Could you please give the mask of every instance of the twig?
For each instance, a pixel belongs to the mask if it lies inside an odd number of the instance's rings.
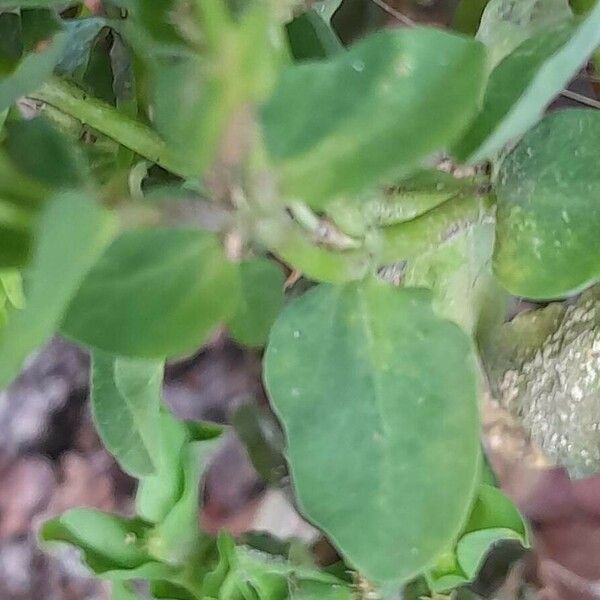
[[[580,103],[596,109],[600,109],[600,101],[592,99],[588,97],[570,90],[565,90],[561,92],[561,95],[565,97]]]
[[[416,22],[412,19],[389,5],[383,0],[371,0],[372,2],[393,17],[405,25],[411,27],[416,26]]]

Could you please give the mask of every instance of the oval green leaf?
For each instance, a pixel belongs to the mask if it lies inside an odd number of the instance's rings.
[[[283,293],[285,278],[282,270],[272,261],[264,259],[259,259],[241,263],[240,268],[240,275],[242,290],[242,298],[236,314],[229,324],[230,332],[235,340],[247,346],[260,347],[266,343],[269,331],[283,305],[284,298]]]
[[[580,291],[600,278],[600,250],[597,242],[600,229],[600,173],[597,168],[600,155],[600,112],[589,110],[567,110],[550,115],[526,136],[502,164],[497,183],[498,209],[497,235],[494,262],[495,272],[501,283],[513,294],[536,299],[547,299],[566,296]]]
[[[274,93],[262,113],[267,148],[280,175],[283,194],[289,198],[300,199],[314,206],[321,206],[334,197],[360,192],[379,183],[394,179],[414,171],[426,157],[456,141],[477,110],[483,85],[485,56],[482,45],[472,40],[437,30],[417,28],[384,32],[370,36],[347,52],[340,53],[329,60],[292,66],[284,72]]]
[[[573,16],[568,0],[492,0],[487,5],[483,13],[477,34],[477,38],[488,46],[490,62],[495,65],[522,43],[536,32],[569,20]]]
[[[138,477],[153,473],[156,469],[160,451],[158,441],[160,437],[160,410],[163,368],[163,362],[140,359],[117,358],[95,350],[92,354],[92,385],[91,402],[96,428],[104,444],[126,472]]]
[[[235,310],[240,295],[237,268],[224,257],[222,249],[216,236],[198,230],[176,229],[132,230],[123,234],[110,246],[86,279],[71,304],[62,326],[62,332],[75,340],[116,355],[161,358],[185,354],[200,346],[220,322],[229,318]]]
[[[563,90],[593,52],[600,44],[600,2],[584,19],[577,23],[568,23],[561,26],[539,32],[519,46],[498,65],[491,74],[481,112],[464,137],[454,149],[454,154],[461,160],[468,160],[473,163],[492,157],[513,139],[518,138],[541,118],[545,109],[555,96]]]
[[[324,530],[353,566],[374,582],[397,583],[408,579],[432,564],[440,553],[453,544],[466,520],[479,471],[477,372],[471,341],[457,326],[433,314],[430,294],[424,290],[394,288],[376,279],[342,286],[321,285],[287,306],[274,326],[266,354],[265,379],[271,401],[285,428],[288,445],[288,457],[300,507],[304,515]]]
[[[33,262],[26,274],[26,304],[24,309],[14,311],[7,325],[0,336],[0,388],[6,386],[18,373],[23,362],[30,353],[46,341],[57,329],[70,301],[87,273],[113,237],[116,223],[112,215],[77,192],[59,194],[49,203],[41,214],[37,229]]]

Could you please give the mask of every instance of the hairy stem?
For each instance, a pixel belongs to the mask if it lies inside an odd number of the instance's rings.
[[[373,242],[378,248],[377,256],[381,264],[389,264],[410,258],[453,238],[459,232],[474,225],[494,218],[493,203],[491,196],[464,196],[450,200],[414,220],[383,228],[378,231]]]
[[[88,96],[85,92],[75,85],[57,78],[53,78],[29,97],[41,101],[89,126],[143,157],[182,177],[189,177],[194,175],[188,166],[183,164],[173,156],[163,139],[154,131],[145,125],[125,115],[112,106],[98,99]]]

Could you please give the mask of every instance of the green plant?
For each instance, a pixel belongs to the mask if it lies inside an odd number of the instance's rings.
[[[329,22],[340,2],[277,0],[112,0],[101,17],[53,0],[0,0],[0,312],[0,384],[9,385],[28,355],[56,332],[90,349],[92,357],[92,405],[99,434],[124,469],[139,479],[135,519],[76,509],[43,525],[41,539],[74,544],[96,575],[113,581],[114,598],[135,598],[130,580],[147,579],[153,597],[174,600],[347,599],[367,593],[390,598],[406,583],[419,576],[433,594],[471,582],[492,543],[513,537],[527,544],[527,532],[515,507],[492,485],[483,482],[478,403],[484,385],[477,349],[501,323],[509,293],[537,300],[558,299],[581,291],[599,280],[600,112],[570,109],[543,117],[545,109],[600,45],[600,4],[570,4],[565,0],[493,0],[486,5],[477,38],[421,26],[375,33],[345,50]],[[216,540],[198,530],[199,482],[221,431],[210,425],[177,421],[160,401],[164,362],[199,348],[221,323],[242,343],[265,348],[265,385],[286,434],[286,449],[299,510],[334,543],[346,564],[337,574],[236,543],[225,533]],[[298,297],[284,298],[284,265],[317,285]],[[485,2],[461,3],[456,22],[466,32],[479,22]],[[468,168],[466,176],[451,176],[439,168],[443,157]],[[36,103],[36,118],[23,119],[24,95]]]

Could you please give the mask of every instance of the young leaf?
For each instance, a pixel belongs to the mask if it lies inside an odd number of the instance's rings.
[[[21,275],[18,270],[8,270],[0,271],[0,288],[1,286],[7,299],[13,307],[20,309],[24,308],[25,304]]]
[[[310,9],[297,17],[285,26],[292,55],[296,61],[323,59],[344,50],[342,44],[328,22],[319,13],[317,9]]]
[[[463,138],[454,149],[454,154],[461,160],[468,160],[473,163],[492,157],[514,138],[518,138],[541,118],[546,107],[552,100],[568,83],[600,43],[600,2],[583,20],[573,24],[569,23],[562,26],[540,32],[522,44],[501,62],[492,72],[486,92],[482,110]]]
[[[283,305],[283,290],[285,277],[281,269],[272,261],[264,259],[251,260],[240,265],[240,275],[242,291],[240,304],[234,318],[228,323],[232,337],[237,341],[245,345],[258,347],[263,346],[266,342],[270,328]]]
[[[201,346],[218,324],[232,316],[239,298],[239,286],[237,268],[225,258],[219,241],[214,235],[197,230],[187,229],[130,230],[117,238],[90,272],[69,307],[61,329],[64,334],[78,341],[116,355],[161,358],[183,354]]]
[[[206,540],[199,535],[199,505],[200,481],[204,471],[220,440],[216,438],[210,441],[191,442],[185,446],[179,458],[183,474],[183,479],[180,497],[160,523],[154,528],[148,542],[149,553],[155,558],[170,565],[184,564],[198,549],[198,545]]]
[[[598,233],[600,229],[600,211],[598,204],[600,193],[600,175],[596,167],[599,155],[600,113],[592,110],[565,110],[549,116],[527,135],[502,164],[496,187],[498,199],[497,237],[494,261],[495,272],[502,284],[513,294],[538,299],[547,299],[572,295],[600,279],[600,252],[598,248]]]
[[[455,325],[434,315],[429,294],[423,290],[397,289],[375,279],[336,287],[323,284],[287,306],[274,326],[266,354],[265,379],[271,401],[287,433],[288,456],[300,508],[306,516],[324,530],[352,565],[372,581],[401,583],[425,568],[454,541],[465,521],[479,470],[477,380],[475,360],[469,338]],[[444,503],[439,503],[439,490],[444,490]]]
[[[108,26],[107,20],[99,17],[92,17],[90,18],[67,21],[64,25],[68,37],[63,51],[55,69],[56,73],[60,75],[71,75],[78,69],[87,64],[95,40],[102,29]]]
[[[188,439],[184,424],[177,420],[164,409],[160,414],[159,437],[156,441],[155,448],[157,467],[156,473],[140,479],[136,496],[136,509],[139,516],[149,522],[157,523],[163,520],[180,498],[184,477],[182,463],[182,455],[184,447]]]
[[[117,358],[95,350],[92,354],[92,385],[91,402],[96,428],[104,444],[126,472],[138,477],[153,473],[156,469],[156,464],[159,459],[160,448],[157,443],[160,438],[160,405],[163,371],[163,362],[138,359]]]
[[[300,199],[314,206],[322,206],[334,197],[360,192],[375,185],[410,173],[428,156],[454,142],[475,114],[483,85],[485,59],[482,45],[474,41],[433,29],[412,29],[383,32],[369,37],[351,49],[329,60],[292,66],[284,72],[274,93],[262,111],[263,128],[269,153],[280,174],[283,194],[288,198]]]
[[[468,520],[453,551],[444,554],[429,574],[432,590],[441,592],[471,581],[476,577],[485,559],[493,545],[501,541],[511,539],[518,540],[524,546],[528,545],[527,531],[523,519],[514,505],[500,490],[490,485],[482,484]]]
[[[484,529],[499,528],[510,529],[518,535],[523,543],[528,543],[528,536],[526,526],[521,515],[516,507],[512,502],[502,491],[495,487],[487,484],[482,484],[479,489],[477,499],[473,505],[469,519],[463,531],[463,535]]]
[[[465,574],[468,581],[475,578],[486,557],[494,545],[503,540],[514,539],[520,541],[521,537],[516,532],[511,529],[503,528],[491,528],[472,532],[466,535],[458,542],[456,553],[459,565]]]
[[[112,238],[115,228],[115,220],[111,215],[78,192],[65,192],[56,196],[46,207],[41,215],[37,233],[33,262],[27,278],[26,308],[12,315],[8,325],[0,335],[0,388],[5,387],[17,374],[28,354],[46,341],[56,329],[71,299],[88,271],[96,261]]]
[[[89,565],[97,573],[120,569],[134,569],[151,560],[143,547],[145,527],[141,522],[120,517],[92,509],[71,509],[58,518],[45,522],[40,531],[40,537],[43,542],[66,542],[76,546],[82,550]]]
[[[477,36],[490,50],[490,62],[494,66],[523,42],[537,31],[550,28],[568,20],[573,16],[568,0],[490,0],[483,14]]]
[[[451,239],[408,260],[404,273],[404,285],[415,287],[427,287],[433,290],[433,305],[437,313],[456,322],[471,335],[476,336],[481,328],[499,324],[503,321],[506,310],[507,296],[493,276],[491,266],[494,241],[494,223],[483,223],[470,226],[459,232]]]

